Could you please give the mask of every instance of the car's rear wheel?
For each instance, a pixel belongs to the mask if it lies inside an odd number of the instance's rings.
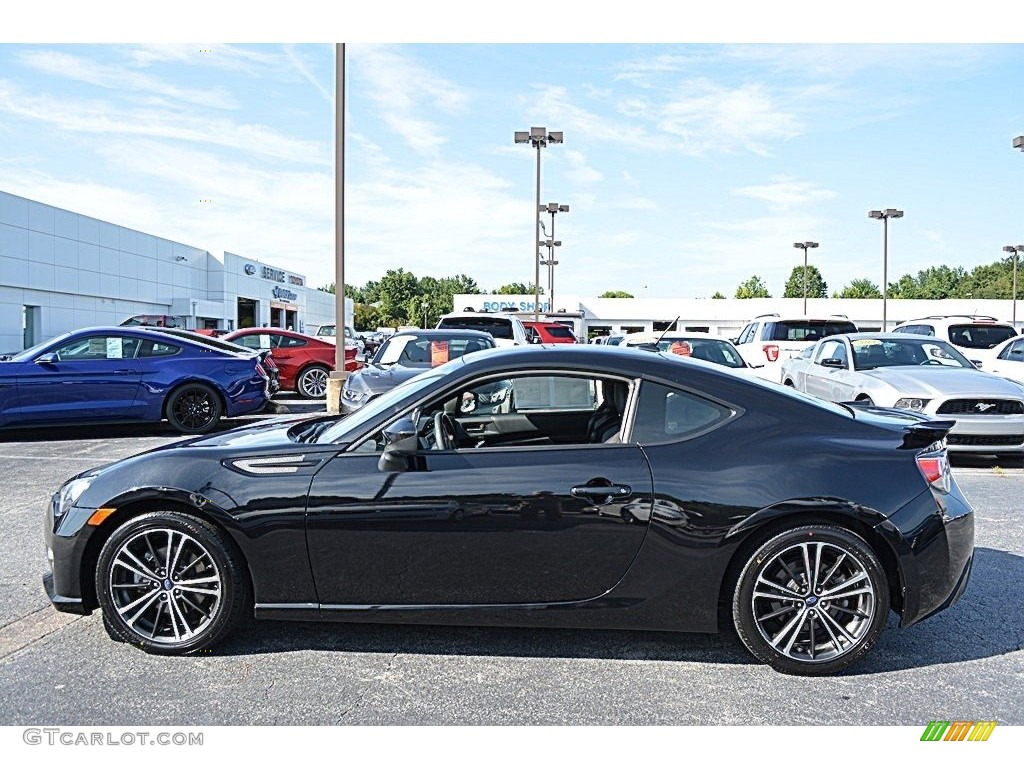
[[[872,649],[886,622],[889,606],[888,582],[882,565],[870,545],[851,531],[837,526],[822,524],[802,526],[779,534],[760,545],[746,560],[733,594],[733,620],[740,639],[754,656],[782,672],[801,675],[825,675],[835,673],[861,660]]]
[[[873,401],[871,397],[867,395],[860,395],[856,400],[856,402],[861,403],[865,405],[872,406],[874,405]]]
[[[95,574],[97,594],[107,631],[113,638],[136,645],[149,652],[165,654],[182,654],[207,649],[221,640],[236,626],[249,602],[249,588],[241,557],[225,534],[208,522],[180,512],[152,512],[133,518],[114,531],[101,550]]]
[[[329,369],[323,366],[310,366],[303,370],[298,377],[296,385],[298,391],[301,396],[307,399],[318,399],[326,397],[327,387],[327,383],[330,373]]]
[[[202,434],[214,429],[222,417],[223,411],[220,398],[216,391],[208,385],[196,382],[184,385],[173,391],[167,401],[165,412],[166,418],[173,428],[185,434]]]

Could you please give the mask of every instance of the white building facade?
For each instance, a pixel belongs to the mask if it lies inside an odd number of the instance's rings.
[[[187,327],[232,329],[254,326],[273,326],[311,332],[320,324],[335,322],[334,295],[309,287],[305,276],[263,261],[225,252],[221,260],[207,251],[0,191],[0,353],[17,351],[66,331],[96,325],[116,325],[135,315],[162,315],[183,317]],[[346,311],[351,325],[351,301]]]
[[[690,299],[656,298],[614,299],[562,295],[556,297],[558,313],[567,317],[577,314],[576,335],[586,338],[599,335],[660,331],[670,328],[706,332],[733,339],[753,317],[775,313],[791,317],[804,317],[803,299]],[[890,300],[885,303],[886,327],[889,331],[901,322],[933,315],[983,315],[1009,322],[1013,314],[1013,302],[1009,300],[946,299],[942,300]],[[883,299],[807,299],[807,314],[813,316],[841,315],[847,317],[862,331],[878,331],[882,329]],[[533,310],[533,295],[524,296],[459,294],[454,297],[454,308],[461,310],[470,308],[494,312],[515,312],[524,317]],[[542,297],[540,311],[544,314],[548,309]],[[1019,331],[1024,323],[1019,316],[1016,326]]]

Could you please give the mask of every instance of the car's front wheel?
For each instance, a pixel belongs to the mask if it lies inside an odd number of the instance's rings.
[[[167,511],[147,513],[128,521],[114,531],[101,550],[95,574],[97,594],[107,631],[113,638],[136,645],[149,652],[167,654],[182,654],[207,649],[221,640],[236,626],[249,602],[249,588],[241,557],[225,534],[208,522],[184,513]]]
[[[307,399],[318,399],[326,397],[327,387],[327,383],[330,372],[326,367],[320,366],[310,366],[302,371],[298,377],[296,386],[298,391],[301,396]]]
[[[733,620],[740,639],[753,655],[781,672],[803,675],[825,675],[835,673],[861,660],[875,644],[885,624],[889,607],[888,583],[882,565],[869,544],[851,531],[837,526],[822,524],[801,526],[774,536],[751,553],[738,579],[733,598]]]

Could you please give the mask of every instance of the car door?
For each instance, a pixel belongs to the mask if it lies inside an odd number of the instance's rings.
[[[849,355],[844,342],[840,338],[821,342],[812,362],[807,368],[805,392],[836,403],[850,398],[848,391],[853,392],[849,380]],[[841,362],[842,367],[834,367],[825,364],[825,360]]]
[[[141,341],[138,337],[108,333],[82,334],[65,340],[40,353],[34,363],[21,366],[17,383],[22,422],[123,420],[143,417],[143,407],[137,396],[141,381],[141,367],[135,358]]]
[[[990,369],[993,373],[1019,381],[1024,382],[1024,337],[1007,345],[997,358],[993,362]]]
[[[520,444],[481,445],[476,437],[464,436],[461,447],[437,450],[425,436],[424,446],[401,472],[378,469],[382,443],[378,434],[335,458],[316,475],[310,489],[307,524],[310,560],[323,609],[333,606],[542,604],[584,600],[604,594],[622,578],[638,552],[649,524],[653,482],[646,456],[637,444],[616,442],[586,444],[578,433],[574,442],[556,443],[525,439]],[[465,390],[483,391],[494,382],[484,382],[449,393],[417,410],[428,434],[436,411],[456,415]],[[556,377],[567,380],[566,393],[587,376],[577,373]],[[494,404],[496,420],[527,415],[502,412],[502,403]],[[553,420],[560,406],[545,409],[546,418]],[[511,386],[530,376],[524,373]],[[570,409],[571,420],[580,414]]]

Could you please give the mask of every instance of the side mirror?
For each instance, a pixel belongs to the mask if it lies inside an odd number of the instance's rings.
[[[819,364],[827,368],[846,370],[847,366],[846,362],[837,358],[827,358],[822,360]]]
[[[383,434],[384,439],[387,444],[379,460],[378,465],[379,470],[389,472],[405,471],[408,467],[407,457],[416,453],[419,448],[419,440],[416,425],[412,419],[406,417],[400,419],[384,429]]]
[[[55,365],[58,361],[56,354],[52,353],[46,353],[36,358],[34,362],[40,365]]]

